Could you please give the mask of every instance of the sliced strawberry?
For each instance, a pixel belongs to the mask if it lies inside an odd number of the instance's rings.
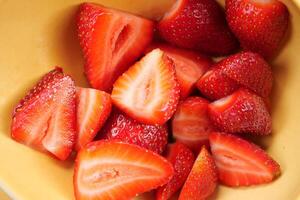
[[[216,100],[222,98],[231,94],[235,91],[240,87],[237,83],[228,77],[223,74],[222,69],[221,69],[215,66],[214,66],[201,77],[196,84],[197,87],[204,96],[212,100]]]
[[[174,66],[171,60],[159,49],[155,49],[149,53],[127,71],[115,82],[112,94],[113,103],[121,110],[133,118],[140,122],[150,124],[159,124],[161,125],[171,118],[175,111],[180,97],[180,90],[176,79]]]
[[[281,1],[275,0],[226,0],[226,14],[227,20],[231,29],[240,41],[241,45],[244,49],[249,50],[260,53],[262,55],[266,58],[273,57],[277,52],[280,47],[283,40],[284,36],[287,31],[289,20],[289,13],[287,8]]]
[[[211,155],[206,149],[207,148],[203,147],[195,162],[191,171],[181,191],[179,198],[179,200],[204,200],[211,196],[215,190],[216,189],[218,177],[217,172],[217,168],[212,156]]]
[[[167,160],[151,151],[148,151],[136,145],[113,141],[108,141],[104,140],[90,143],[79,152],[76,159],[74,174],[74,186],[75,196],[77,200],[103,200],[114,199],[118,200],[125,199],[130,199],[141,193],[154,189],[167,183],[173,177],[173,167]]]
[[[92,87],[106,91],[110,91],[115,80],[137,59],[141,56],[147,45],[151,42],[153,33],[154,24],[152,21],[124,12],[104,7],[100,5],[89,3],[85,3],[80,6],[78,14],[77,27],[78,25],[78,36],[85,60],[85,72]]]
[[[271,121],[271,117],[264,101],[262,98],[253,93],[248,90],[241,89],[228,96],[214,102],[209,105],[209,114],[211,119],[215,126],[221,130],[226,132],[237,133],[249,133],[262,135],[266,135],[271,133],[271,127],[272,129]]]
[[[102,139],[116,139],[125,142],[138,145],[142,147],[153,151],[159,154],[163,152],[167,144],[168,140],[168,130],[166,125],[149,125],[140,123],[133,119],[118,111],[114,111],[98,136]]]
[[[195,158],[193,152],[187,147],[184,144],[177,142],[174,144],[169,144],[166,153],[166,159],[173,165],[174,171],[174,175],[172,179],[165,185],[157,189],[156,196],[156,200],[166,200],[168,199],[183,186],[192,168]]]
[[[181,99],[185,99],[192,93],[195,88],[196,81],[209,69],[213,62],[210,58],[195,52],[188,50],[181,49],[161,43],[159,44],[152,44],[148,49],[148,51],[157,48],[161,49],[173,62],[175,67],[176,75],[180,88]]]
[[[106,93],[99,90],[87,88],[77,88],[76,98],[77,112],[77,138],[75,147],[77,151],[79,150],[88,143],[92,141],[107,119],[110,114],[112,105],[110,95]]]
[[[42,151],[47,151],[51,153],[61,160],[65,160],[69,155],[71,151],[75,140],[76,126],[75,94],[75,87],[74,82],[69,76],[64,75],[61,68],[57,68],[44,75],[42,78],[37,84],[19,103],[14,110],[11,129],[11,134],[12,138],[19,142],[27,145]]]
[[[219,174],[219,178],[222,183],[228,186],[236,187],[241,186],[247,186],[254,185],[271,182],[273,180],[280,174],[280,168],[279,164],[270,157],[266,152],[256,145],[238,137],[230,134],[216,132],[211,134],[210,133],[210,138],[211,150],[217,166]]]
[[[214,55],[222,55],[231,53],[237,49],[238,43],[227,26],[224,13],[220,5],[214,0],[177,0],[176,3],[158,24],[158,29],[162,38],[171,43],[180,47],[198,50]]]
[[[209,102],[201,97],[189,97],[184,101],[180,103],[172,121],[172,130],[173,136],[176,140],[181,142],[185,144],[196,152],[198,153],[202,146],[208,144],[208,137],[209,133],[213,131],[214,127],[210,121],[208,113],[208,108]]]

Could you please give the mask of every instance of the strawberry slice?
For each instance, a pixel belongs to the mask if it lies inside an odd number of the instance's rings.
[[[176,74],[177,80],[179,84],[180,88],[181,100],[186,98],[195,90],[195,85],[198,80],[208,69],[213,63],[210,58],[195,52],[188,50],[181,49],[161,43],[159,44],[152,44],[149,48],[148,46],[148,51],[157,48],[161,49],[174,63]]]
[[[76,159],[74,174],[74,188],[76,200],[88,200],[130,199],[141,193],[154,189],[167,183],[173,177],[173,167],[169,162],[159,155],[135,145],[114,141],[108,141],[104,140],[90,143],[79,152]]]
[[[287,8],[281,1],[275,0],[226,0],[226,15],[228,23],[231,29],[238,38],[241,44],[244,49],[253,51],[259,53],[266,58],[270,58],[274,56],[277,52],[281,46],[285,35],[288,29],[289,19],[289,13]]]
[[[217,185],[218,177],[217,172],[217,168],[212,156],[211,155],[206,149],[207,148],[203,147],[200,152],[186,181],[181,191],[179,198],[179,200],[204,200],[211,196],[215,190]]]
[[[208,113],[208,108],[209,102],[201,97],[189,97],[184,101],[180,103],[172,121],[172,130],[173,136],[176,140],[181,142],[185,144],[194,151],[198,153],[202,146],[208,144],[208,137],[209,133],[213,131],[214,127],[210,121]]]
[[[155,49],[149,53],[127,71],[115,82],[112,93],[112,98],[113,102],[119,109],[123,111],[131,117],[142,123],[151,124],[157,124],[161,125],[171,118],[176,110],[180,95],[180,90],[176,79],[174,66],[171,60],[159,49]]]
[[[243,186],[248,186],[266,183],[270,182],[276,178],[280,173],[280,168],[279,164],[270,157],[266,152],[256,145],[236,136],[229,134],[217,132],[210,134],[209,140],[211,145],[211,150],[217,166],[219,174],[219,180],[224,184],[228,186],[234,187]]]
[[[130,65],[141,56],[144,50],[151,41],[153,33],[154,25],[152,21],[124,12],[104,7],[100,5],[89,3],[85,3],[80,6],[78,13],[77,25],[78,27],[78,36],[85,60],[85,72],[92,87],[106,91],[110,91],[114,82],[123,72],[127,70]]]
[[[165,14],[165,15],[158,25],[158,29],[161,37],[170,43],[185,48],[199,50],[205,53],[215,55],[220,55],[229,54],[236,50],[238,46],[238,42],[230,31],[226,23],[225,15],[220,5],[214,0],[177,0],[176,2],[169,12]]]
[[[192,168],[195,158],[193,152],[187,147],[184,144],[177,142],[174,144],[169,144],[166,153],[166,159],[173,165],[174,171],[174,175],[172,179],[165,185],[157,189],[156,194],[156,200],[167,200],[176,192],[182,187],[186,180]]]
[[[231,94],[235,91],[240,87],[237,83],[225,75],[219,67],[214,66],[201,77],[196,84],[197,87],[204,96],[212,100],[216,100],[222,98]]]
[[[225,132],[236,133],[248,133],[262,135],[267,135],[271,133],[271,127],[272,129],[271,121],[271,117],[269,113],[265,103],[263,99],[250,91],[245,89],[241,89],[228,96],[214,102],[209,105],[209,114],[212,121],[216,127]]]
[[[118,111],[114,111],[98,136],[102,139],[115,139],[120,140],[124,142],[138,145],[142,147],[153,151],[159,154],[163,152],[167,144],[168,140],[168,130],[166,125],[149,125],[140,123],[133,119]]]
[[[57,68],[44,75],[42,78],[37,84],[19,103],[14,110],[11,128],[11,134],[12,138],[21,143],[42,151],[47,151],[51,153],[59,159],[64,160],[68,157],[72,149],[75,140],[76,128],[75,92],[75,86],[73,81],[70,76],[64,75],[61,68]]]
[[[88,143],[92,141],[107,119],[110,114],[112,105],[110,95],[102,91],[94,89],[86,88],[79,88],[78,86],[76,93],[77,117],[77,138],[75,147],[77,151],[79,150]]]

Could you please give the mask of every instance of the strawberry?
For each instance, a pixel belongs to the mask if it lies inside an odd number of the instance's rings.
[[[158,24],[158,29],[161,37],[172,44],[185,48],[198,50],[213,55],[222,55],[229,54],[236,50],[238,46],[238,42],[230,31],[226,23],[225,15],[220,5],[214,0],[178,0],[176,3]]]
[[[181,142],[185,144],[196,152],[198,153],[202,145],[208,144],[208,136],[211,131],[213,131],[214,127],[210,121],[208,113],[208,108],[209,102],[201,97],[189,97],[184,101],[180,103],[174,116],[172,122],[172,127],[173,135],[176,140]]]
[[[156,194],[156,200],[166,200],[168,199],[183,186],[192,168],[195,158],[193,152],[187,147],[184,144],[177,142],[174,144],[169,144],[166,153],[166,159],[173,165],[174,171],[174,175],[172,179],[165,185],[157,189]]]
[[[100,139],[117,139],[129,143],[138,145],[142,147],[153,151],[159,154],[163,152],[167,144],[168,140],[168,131],[166,125],[149,125],[140,123],[133,119],[118,111],[114,111],[110,118],[101,131],[99,135]]]
[[[77,118],[77,138],[75,147],[77,151],[79,150],[88,143],[92,141],[105,122],[109,115],[110,114],[112,105],[110,95],[106,93],[99,90],[87,88],[77,88],[76,96]]]
[[[90,143],[80,150],[76,159],[73,182],[76,200],[88,200],[130,199],[141,193],[154,189],[167,183],[172,178],[174,171],[172,165],[162,157],[151,151],[148,151],[136,145],[124,143],[116,141],[108,141],[104,140]]]
[[[130,65],[134,63],[135,60],[141,56],[144,50],[151,41],[153,33],[154,25],[152,21],[124,12],[104,7],[98,4],[84,3],[79,7],[77,23],[78,31],[78,36],[85,60],[85,72],[89,82],[94,88],[106,91],[110,91],[114,82],[123,72],[127,70]]]
[[[19,142],[27,145],[41,151],[47,151],[51,153],[59,159],[64,160],[67,158],[72,150],[75,141],[76,127],[75,88],[74,82],[70,76],[64,75],[61,68],[56,68],[45,75],[44,75],[34,88],[30,90],[26,96],[21,100],[14,110],[11,128],[11,134],[12,138]]]
[[[184,185],[181,191],[179,198],[179,200],[204,200],[211,196],[215,190],[216,189],[218,177],[217,172],[217,168],[212,156],[211,155],[206,149],[207,148],[203,147],[200,152]]]
[[[197,87],[204,96],[212,100],[214,100],[222,98],[231,94],[235,91],[240,87],[237,83],[225,75],[219,67],[215,66],[214,66],[201,77],[196,84]]]
[[[280,168],[279,164],[270,157],[266,152],[256,145],[236,136],[229,134],[217,132],[210,134],[209,140],[211,145],[211,150],[217,166],[219,174],[219,180],[224,184],[231,187],[246,186],[261,184],[270,182],[276,178],[280,173]]]
[[[114,85],[112,93],[112,98],[113,102],[119,109],[123,111],[131,117],[142,123],[150,124],[154,125],[157,124],[161,125],[171,118],[175,111],[180,97],[180,90],[176,79],[174,66],[171,60],[159,49],[155,49],[149,53],[125,72],[123,75],[118,78]]]
[[[281,2],[277,0],[226,0],[226,15],[228,23],[231,29],[240,41],[241,45],[244,49],[253,51],[259,53],[266,58],[271,58],[276,54],[282,43],[288,27],[289,19],[289,13],[287,7]]]
[[[221,130],[226,132],[237,133],[249,133],[262,135],[266,135],[270,134],[271,130],[271,117],[269,113],[265,103],[263,99],[252,92],[248,90],[244,89],[240,89],[231,95],[218,100],[214,102],[209,105],[209,114],[211,119],[215,126]]]
[[[195,88],[195,85],[197,81],[208,69],[213,62],[210,58],[195,52],[188,50],[181,49],[161,43],[159,44],[152,44],[149,48],[148,46],[148,51],[158,48],[162,50],[174,63],[176,74],[177,80],[180,87],[180,91],[181,99],[185,99],[192,93]]]

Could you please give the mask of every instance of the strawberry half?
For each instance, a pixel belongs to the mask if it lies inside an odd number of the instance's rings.
[[[167,183],[172,177],[174,172],[172,165],[162,157],[152,152],[135,145],[114,141],[104,141],[91,142],[79,152],[76,159],[74,174],[74,188],[76,200],[88,200],[130,199],[141,193],[154,189]]]
[[[77,138],[75,147],[77,151],[79,150],[88,143],[92,141],[107,119],[110,114],[112,105],[110,95],[106,93],[99,90],[87,88],[80,88],[78,87],[76,92],[77,122]]]
[[[209,102],[201,97],[189,97],[184,101],[180,103],[174,116],[172,122],[172,130],[173,136],[176,140],[181,142],[185,144],[194,151],[198,153],[203,145],[208,144],[208,137],[209,133],[213,131],[214,127],[210,121],[208,113],[208,108]]]
[[[72,150],[75,141],[76,127],[75,90],[74,82],[70,76],[64,75],[61,68],[57,68],[44,75],[42,78],[37,84],[19,103],[14,109],[11,130],[11,134],[12,138],[21,143],[42,151],[47,151],[51,153],[59,159],[64,160],[67,158]]]
[[[248,133],[262,135],[267,135],[271,133],[272,124],[271,121],[271,117],[269,113],[265,103],[263,99],[252,92],[244,89],[240,89],[231,95],[218,100],[214,102],[209,105],[209,114],[212,121],[216,127],[225,132],[236,133]]]
[[[168,130],[166,125],[149,125],[140,123],[133,119],[118,111],[114,111],[98,136],[102,139],[115,139],[120,140],[124,142],[138,145],[146,149],[151,150],[159,154],[163,152],[167,144],[168,140]]]
[[[156,194],[156,200],[167,200],[176,192],[182,187],[186,180],[192,168],[195,158],[193,152],[187,147],[184,144],[177,142],[174,144],[169,144],[166,153],[166,159],[173,165],[174,171],[174,175],[172,179],[166,185],[161,187],[157,189]]]
[[[217,185],[218,177],[217,172],[217,168],[213,158],[209,152],[207,151],[205,147],[203,147],[200,152],[186,181],[181,191],[179,198],[179,200],[204,200],[211,196],[215,190]]]
[[[78,13],[77,25],[78,27],[78,36],[85,60],[85,72],[89,82],[94,88],[106,91],[110,91],[114,82],[123,72],[127,70],[130,65],[141,56],[143,52],[152,39],[154,24],[152,21],[124,12],[118,10],[107,8],[97,4],[85,3],[80,6]]]
[[[133,118],[140,122],[153,125],[157,124],[161,125],[171,118],[175,111],[180,97],[180,90],[176,79],[174,66],[171,60],[159,49],[155,49],[149,53],[122,75],[118,78],[113,87],[112,96],[113,103],[121,110]]]
[[[181,49],[168,45],[160,43],[161,44],[152,44],[147,50],[152,50],[156,48],[160,49],[173,61],[175,68],[177,80],[179,84],[180,88],[181,99],[185,99],[192,93],[195,88],[195,85],[198,80],[208,69],[213,63],[210,58],[195,52],[188,50]]]
[[[217,166],[219,174],[219,180],[225,185],[234,187],[255,185],[270,182],[276,178],[280,173],[280,168],[279,164],[270,157],[266,152],[256,145],[238,137],[230,134],[216,132],[211,134],[209,138],[211,146],[211,150]]]
[[[289,13],[287,8],[281,1],[275,0],[226,0],[226,15],[228,23],[231,29],[240,41],[241,45],[244,49],[253,51],[259,53],[266,58],[270,58],[274,56],[277,52],[281,45],[288,28],[289,18]]]
[[[199,50],[205,53],[216,55],[222,55],[231,53],[237,49],[238,43],[227,26],[224,13],[220,5],[214,0],[177,0],[176,2],[169,12],[165,14],[165,15],[158,25],[158,29],[161,37],[172,44],[185,48]]]

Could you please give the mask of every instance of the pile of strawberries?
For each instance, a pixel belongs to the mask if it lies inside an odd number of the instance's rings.
[[[14,109],[11,132],[12,138],[31,147],[47,153],[61,160],[67,159],[72,151],[77,152],[74,175],[74,189],[76,199],[112,200],[129,199],[139,194],[156,189],[156,200],[167,200],[179,190],[179,200],[206,199],[214,193],[218,183],[233,187],[254,185],[272,182],[280,173],[280,166],[261,148],[241,137],[245,135],[269,135],[272,129],[270,111],[270,95],[273,81],[272,70],[268,63],[278,52],[282,44],[289,20],[289,14],[286,6],[278,0],[226,0],[225,13],[220,5],[214,0],[177,0],[174,6],[158,23],[121,11],[89,3],[82,4],[78,12],[78,36],[84,57],[86,77],[93,88],[76,87],[74,81],[58,67],[45,75]],[[209,56],[227,56],[218,62],[213,61]]]

